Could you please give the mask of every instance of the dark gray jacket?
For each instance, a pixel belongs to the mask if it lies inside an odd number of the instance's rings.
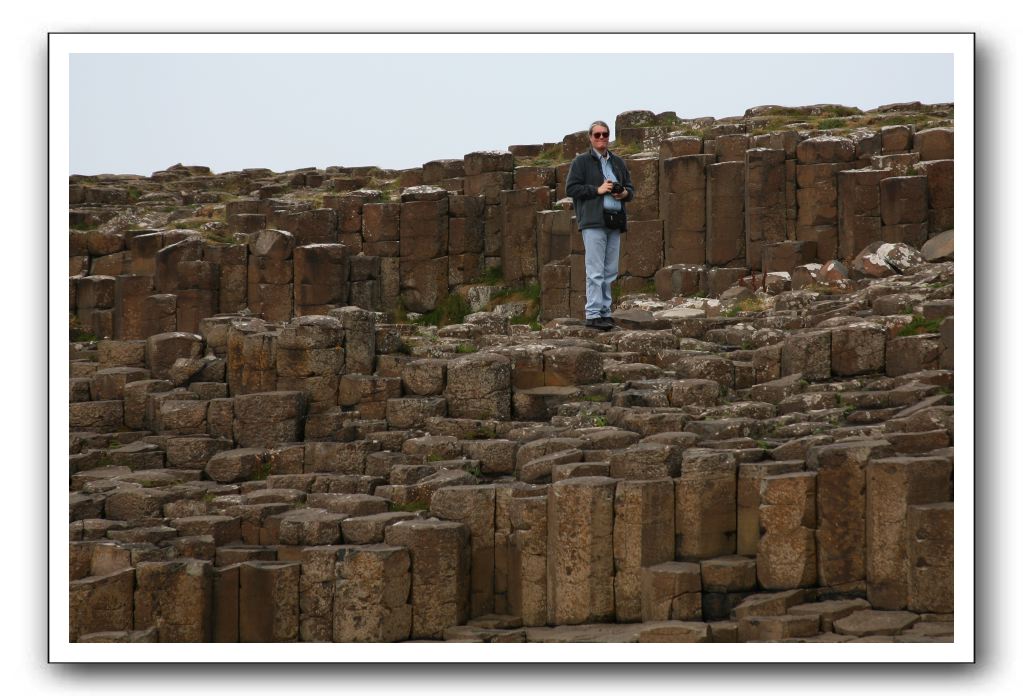
[[[577,223],[580,230],[588,228],[604,226],[602,195],[597,194],[597,189],[605,180],[598,157],[592,148],[576,156],[571,165],[566,183],[566,194],[572,198]],[[622,200],[623,214],[626,207],[624,203],[634,198],[634,189],[628,169],[623,159],[609,151],[610,163],[615,176],[628,192],[628,196]],[[625,219],[627,225],[627,213]],[[625,225],[621,231],[625,231]]]

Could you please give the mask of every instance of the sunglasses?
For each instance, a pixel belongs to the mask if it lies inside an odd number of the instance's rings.
[[[598,139],[607,139],[609,136],[609,132],[595,132],[591,134],[591,138]]]

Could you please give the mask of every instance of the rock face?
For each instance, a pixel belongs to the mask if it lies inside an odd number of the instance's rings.
[[[354,642],[427,641],[518,642],[951,641],[953,634],[954,330],[952,106],[892,105],[881,112],[910,113],[933,127],[867,125],[876,115],[829,104],[798,108],[799,127],[759,132],[792,110],[758,106],[737,123],[634,111],[619,117],[616,146],[644,148],[628,161],[635,186],[613,314],[618,330],[603,332],[583,325],[584,251],[564,189],[569,157],[587,144],[584,131],[557,143],[478,152],[399,173],[372,168],[214,173],[178,165],[144,178],[70,178],[69,640],[80,642]]]

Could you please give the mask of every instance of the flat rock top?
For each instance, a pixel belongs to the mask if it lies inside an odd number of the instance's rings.
[[[867,636],[893,636],[910,627],[919,619],[919,614],[903,611],[882,611],[869,609],[855,612],[848,616],[834,621],[834,628],[837,633],[862,637]]]
[[[638,642],[638,635],[642,624],[586,624],[574,626],[539,627],[526,629],[527,642],[550,643],[566,643],[570,642],[587,643],[597,643],[612,642],[631,643]]]

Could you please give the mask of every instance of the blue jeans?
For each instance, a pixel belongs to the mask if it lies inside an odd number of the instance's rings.
[[[611,316],[611,285],[617,277],[618,271],[621,231],[603,228],[587,228],[582,230],[585,252],[586,292],[585,317],[591,319]]]

